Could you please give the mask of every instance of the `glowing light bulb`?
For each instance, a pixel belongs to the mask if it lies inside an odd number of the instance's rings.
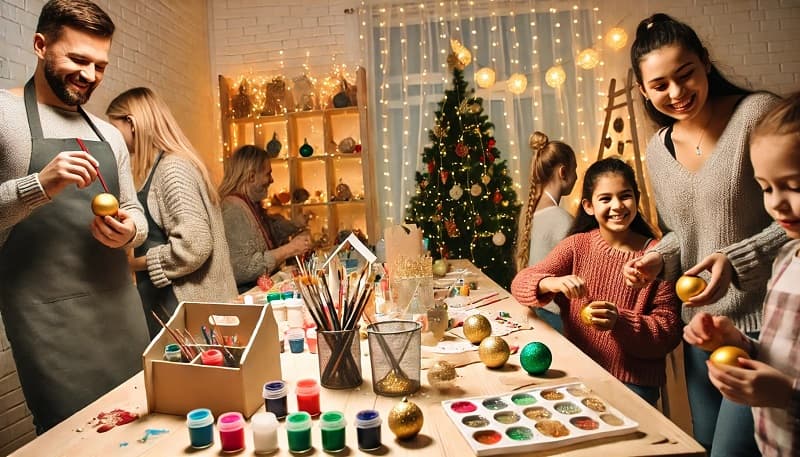
[[[518,73],[513,73],[509,78],[507,82],[507,90],[513,94],[517,95],[522,94],[525,90],[527,86],[527,79],[525,75]]]
[[[494,70],[488,67],[484,67],[479,70],[476,74],[476,82],[479,87],[484,88],[488,88],[494,85],[496,78],[496,74]]]
[[[577,61],[577,65],[583,69],[589,70],[597,66],[600,60],[600,55],[595,49],[591,48],[586,48],[578,54]]]
[[[545,76],[546,83],[553,88],[559,88],[564,83],[566,79],[566,75],[564,70],[559,64],[548,69]]]
[[[624,29],[618,27],[614,27],[608,31],[605,38],[606,44],[610,47],[615,50],[620,50],[625,46],[627,42],[628,36]]]

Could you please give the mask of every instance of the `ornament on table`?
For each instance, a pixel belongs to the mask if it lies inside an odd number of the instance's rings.
[[[449,327],[449,322],[448,307],[447,303],[434,301],[434,305],[427,312],[428,329],[436,342],[441,341]]]
[[[481,195],[482,191],[483,191],[481,186],[477,183],[472,185],[470,189],[470,193],[473,197],[477,197]]]
[[[304,144],[300,146],[299,151],[300,156],[305,157],[309,157],[313,155],[314,149],[308,142],[306,137],[305,139],[304,137]]]
[[[279,76],[266,83],[264,105],[261,112],[261,116],[271,115],[275,115],[283,113],[285,109],[286,91],[286,80],[281,76]]]
[[[481,226],[483,222],[482,218],[480,214],[477,214],[475,217],[475,225],[477,226]]]
[[[449,265],[446,259],[441,258],[434,261],[432,265],[432,271],[433,275],[438,277],[442,277],[446,275],[449,269]]]
[[[283,144],[279,140],[277,136],[277,132],[273,132],[272,138],[266,145],[266,150],[269,158],[274,158],[278,156],[281,150]]]
[[[501,231],[497,231],[492,237],[492,241],[494,245],[498,246],[502,246],[507,242],[505,234]]]
[[[303,75],[293,78],[293,84],[292,93],[296,111],[304,111],[313,110],[316,105],[316,95],[314,85],[313,83],[307,75]]]
[[[495,204],[499,204],[502,200],[503,198],[502,194],[498,188],[494,193],[492,199]]]
[[[335,189],[335,200],[340,201],[349,201],[352,197],[352,193],[349,186],[341,181],[341,178]]]
[[[472,314],[465,319],[463,325],[463,332],[468,341],[474,344],[478,344],[485,338],[491,335],[492,330],[490,321],[484,316],[480,314]]]
[[[300,204],[305,202],[310,198],[310,194],[307,189],[301,188],[296,188],[292,193],[292,202]]]
[[[249,116],[251,111],[252,105],[251,101],[247,93],[247,84],[246,80],[243,80],[239,87],[238,94],[233,97],[231,104],[232,111],[235,118],[243,118]]]
[[[91,203],[92,212],[97,216],[117,216],[119,205],[117,198],[111,193],[104,192],[96,195],[93,199]]]
[[[398,439],[405,440],[414,438],[421,431],[424,421],[423,412],[415,403],[408,401],[405,397],[393,407],[388,416],[388,424],[391,431],[396,435]]]
[[[455,147],[455,152],[458,157],[463,157],[467,156],[469,152],[469,148],[463,143],[462,142],[458,142]]]
[[[447,181],[449,177],[450,173],[448,170],[441,170],[440,172],[440,176],[442,183],[442,184],[446,184]]]
[[[452,188],[451,188],[449,192],[449,196],[454,200],[458,200],[462,197],[464,192],[460,185],[458,184],[454,184]]]
[[[457,377],[457,371],[454,365],[444,360],[439,360],[433,364],[433,366],[428,370],[427,377],[429,384],[433,387],[439,389],[446,389],[450,387],[454,384]]]
[[[349,154],[354,152],[356,144],[356,141],[351,137],[346,137],[339,142],[337,148],[340,153],[344,153]]]
[[[520,353],[520,362],[524,370],[532,375],[540,375],[545,373],[549,368],[552,362],[552,354],[549,348],[544,343],[538,342],[530,342],[524,347]]]
[[[491,181],[491,177],[487,174],[483,174],[481,178],[481,182],[486,185],[488,185]]]
[[[457,225],[453,219],[447,219],[444,223],[448,236],[452,238],[456,238],[461,236],[460,230]]]
[[[510,347],[504,339],[498,336],[488,336],[482,340],[479,346],[479,356],[481,361],[489,368],[498,368],[504,366],[510,355]]]

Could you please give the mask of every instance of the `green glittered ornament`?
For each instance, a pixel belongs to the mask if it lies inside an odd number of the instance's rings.
[[[540,375],[546,372],[552,363],[552,354],[549,348],[544,343],[538,342],[531,342],[524,347],[520,353],[520,362],[524,370],[532,375]]]

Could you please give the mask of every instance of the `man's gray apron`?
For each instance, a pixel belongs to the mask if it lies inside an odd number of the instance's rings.
[[[138,294],[132,282],[124,250],[105,247],[91,235],[90,226],[92,221],[91,200],[98,193],[103,192],[100,183],[96,182],[82,190],[70,185],[51,201],[14,226],[5,244],[0,250],[0,308],[26,399],[39,433],[47,430],[115,387],[142,368],[141,355],[147,343],[147,332]],[[60,151],[80,149],[75,139],[44,138],[32,79],[26,84],[24,98],[32,141],[31,158],[28,173],[40,172]],[[83,140],[91,154],[96,158],[111,193],[119,195],[118,168],[112,149],[83,110],[79,110],[101,141]]]
[[[178,302],[171,284],[157,289],[150,279],[149,271],[136,271],[137,288],[141,298],[150,338],[154,338],[161,330],[161,326],[151,313],[156,313],[165,324],[177,308]],[[148,250],[167,243],[168,237],[151,216],[147,201],[152,179],[163,155],[161,150],[142,189],[137,193],[137,197],[142,204],[148,225],[148,236],[143,244],[133,250],[136,257],[145,256]]]

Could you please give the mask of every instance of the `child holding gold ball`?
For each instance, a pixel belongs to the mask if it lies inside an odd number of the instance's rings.
[[[782,247],[773,264],[772,273],[764,303],[764,318],[759,340],[751,339],[738,329],[728,317],[700,313],[694,316],[684,330],[684,340],[702,350],[711,351],[725,345],[735,346],[745,350],[754,360],[743,357],[737,359],[738,367],[707,362],[709,379],[725,398],[734,402],[753,406],[756,441],[763,455],[796,455],[800,448],[800,351],[800,284],[796,281],[800,276],[800,93],[796,93],[772,109],[757,125],[750,135],[750,155],[756,181],[762,189],[764,206],[769,214],[784,230],[791,240]]]
[[[569,237],[559,243],[541,262],[521,270],[512,283],[511,292],[522,305],[540,307],[552,300],[559,306],[566,336],[579,348],[645,400],[654,405],[659,397],[659,389],[665,382],[665,356],[680,343],[680,322],[678,302],[672,282],[658,281],[632,293],[618,273],[625,262],[641,255],[655,243],[652,231],[637,210],[640,194],[632,168],[617,158],[607,158],[592,164],[586,172],[583,184],[581,206]]]

